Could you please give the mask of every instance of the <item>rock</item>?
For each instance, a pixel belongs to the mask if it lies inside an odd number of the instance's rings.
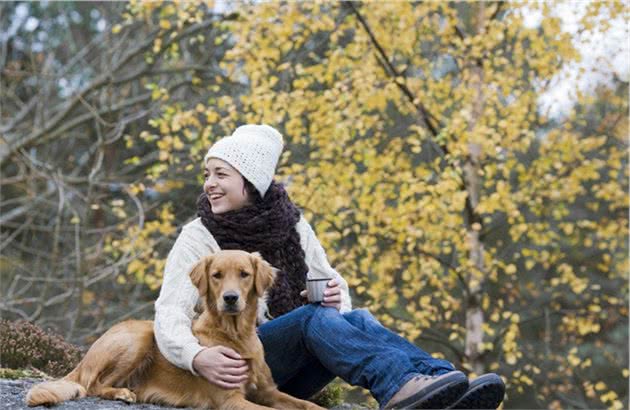
[[[50,410],[45,406],[29,407],[25,404],[25,397],[28,390],[31,386],[42,381],[42,379],[26,378],[16,380],[0,379],[0,409],[23,410],[29,409],[38,410]],[[97,410],[134,410],[138,409],[147,410],[158,410],[173,409],[175,408],[148,404],[128,404],[124,402],[99,399],[91,397],[67,401],[53,407],[54,410],[80,410],[84,409]],[[355,404],[344,403],[330,410],[359,410],[366,408]]]

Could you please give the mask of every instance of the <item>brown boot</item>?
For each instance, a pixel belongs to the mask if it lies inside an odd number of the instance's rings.
[[[409,380],[389,401],[383,408],[386,410],[393,409],[444,409],[457,401],[468,389],[468,381],[465,375],[459,371],[453,371],[440,375],[434,376],[418,375]]]

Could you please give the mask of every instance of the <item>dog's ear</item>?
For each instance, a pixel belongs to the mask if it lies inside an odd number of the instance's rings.
[[[200,297],[204,296],[209,292],[208,274],[212,261],[212,255],[203,258],[194,266],[190,273],[190,278],[192,282],[197,288],[199,292]]]
[[[262,297],[266,289],[268,289],[272,284],[275,278],[276,273],[276,269],[271,266],[268,262],[264,260],[258,252],[251,253],[251,260],[256,272],[255,273],[255,289],[257,296]]]

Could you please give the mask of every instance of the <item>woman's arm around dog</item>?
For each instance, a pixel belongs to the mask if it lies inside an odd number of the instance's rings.
[[[181,368],[186,369],[196,374],[193,364],[193,358],[204,349],[192,333],[192,321],[195,315],[194,308],[199,296],[198,291],[190,280],[189,273],[193,266],[203,257],[219,250],[217,243],[197,219],[184,226],[167,258],[163,281],[159,296],[155,304],[155,321],[154,327],[155,337],[160,351],[168,361]]]

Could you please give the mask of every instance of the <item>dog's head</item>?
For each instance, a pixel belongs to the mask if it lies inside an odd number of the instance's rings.
[[[236,250],[224,250],[205,257],[195,265],[190,274],[191,281],[198,288],[200,297],[204,298],[207,303],[207,308],[212,309],[216,308],[219,313],[232,314],[239,314],[249,305],[256,307],[257,298],[262,296],[266,289],[271,286],[275,277],[275,269],[260,256],[259,252],[252,253]]]

